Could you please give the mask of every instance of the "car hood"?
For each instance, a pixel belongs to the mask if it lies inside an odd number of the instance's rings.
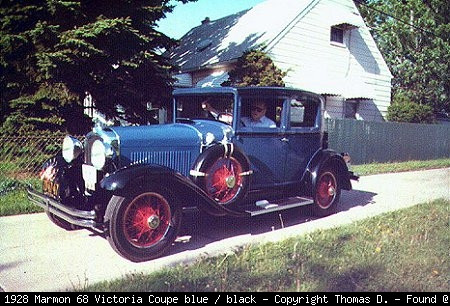
[[[214,142],[229,142],[232,136],[233,132],[232,128],[228,125],[221,122],[209,120],[194,120],[192,125],[203,137],[204,142],[208,136],[209,140],[213,139]],[[214,136],[214,138],[211,137]]]
[[[232,128],[225,124],[218,122],[206,120],[194,120],[188,123],[180,123],[159,125],[139,126],[117,127],[110,127],[111,130],[118,136],[121,148],[132,147],[148,148],[163,147],[186,147],[199,146],[212,140],[218,142],[227,141],[231,138],[232,132]]]

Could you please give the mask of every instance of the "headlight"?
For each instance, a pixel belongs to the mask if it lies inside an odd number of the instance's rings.
[[[82,144],[79,140],[75,138],[70,136],[66,136],[63,141],[62,148],[62,155],[66,162],[70,163],[71,162],[77,158],[82,152],[83,148]]]
[[[95,140],[91,148],[91,162],[94,167],[98,170],[100,170],[104,167],[108,160],[115,159],[113,158],[117,155],[116,154],[111,145],[100,140]]]
[[[101,170],[104,166],[106,162],[106,150],[105,146],[101,140],[97,140],[92,144],[91,151],[91,162],[94,167],[99,170]]]

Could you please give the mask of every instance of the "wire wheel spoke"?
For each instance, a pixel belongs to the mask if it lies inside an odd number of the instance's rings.
[[[125,236],[130,243],[137,247],[147,247],[156,243],[162,239],[169,228],[171,216],[170,207],[165,198],[156,193],[145,193],[134,199],[125,210],[123,228]]]
[[[227,202],[233,199],[236,195],[241,187],[242,183],[242,179],[239,175],[242,171],[242,167],[236,159],[232,158],[221,158],[216,161],[209,169],[207,172],[208,174],[206,182],[207,193],[217,201],[222,204]]]

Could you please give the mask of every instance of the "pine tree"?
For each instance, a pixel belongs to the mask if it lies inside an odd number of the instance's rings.
[[[173,9],[168,0],[113,0],[109,1],[93,0],[76,1],[46,0],[1,0],[0,5],[0,62],[1,118],[3,122],[3,131],[7,133],[23,133],[35,130],[68,130],[72,132],[80,132],[84,121],[82,103],[87,91],[94,98],[99,111],[111,117],[117,115],[117,105],[122,106],[126,119],[132,122],[146,121],[147,103],[157,104],[169,98],[171,89],[170,64],[161,54],[160,50],[170,48],[176,42],[156,30],[156,22]],[[184,3],[190,0],[178,0]]]

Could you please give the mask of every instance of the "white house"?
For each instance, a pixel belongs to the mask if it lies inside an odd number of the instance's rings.
[[[367,27],[352,0],[267,0],[250,9],[213,21],[206,18],[201,25],[192,29],[182,37],[180,45],[169,53],[172,62],[180,68],[179,74],[175,76],[178,80],[176,86],[196,87],[203,86],[218,86],[229,77],[227,73],[244,51],[256,48],[263,48],[279,68],[288,72],[284,80],[287,86],[303,89],[324,95],[326,99],[326,116],[330,118],[354,118],[363,120],[382,121],[386,115],[391,95],[391,74]]]

